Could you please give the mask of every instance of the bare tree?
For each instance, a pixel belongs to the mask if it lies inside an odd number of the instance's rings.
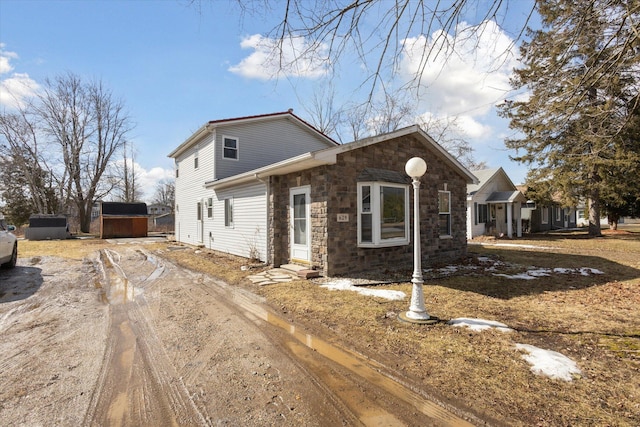
[[[339,63],[341,58],[348,56],[358,58],[364,70],[362,84],[369,86],[369,101],[373,99],[379,91],[388,92],[386,85],[398,72],[405,41],[417,33],[434,37],[429,47],[423,51],[419,63],[418,71],[409,85],[418,88],[425,70],[438,56],[456,55],[455,40],[449,38],[469,13],[477,19],[478,25],[467,25],[466,36],[470,38],[477,32],[483,31],[483,21],[494,20],[500,25],[509,22],[514,11],[522,14],[523,4],[517,0],[491,0],[480,5],[478,1],[466,0],[454,0],[447,2],[424,0],[399,0],[388,2],[373,0],[336,0],[329,2],[309,2],[305,0],[288,0],[285,6],[278,24],[266,36],[279,41],[276,45],[282,69],[292,67],[287,40],[303,39],[308,49],[297,52],[294,60],[320,56],[331,66]],[[524,13],[524,23],[514,36],[514,43],[521,38],[531,17],[535,11],[535,2]],[[250,0],[237,0],[241,4],[256,3]]]
[[[135,166],[135,154],[132,146],[128,152],[127,148],[128,144],[125,143],[122,153],[122,163],[119,162],[112,167],[113,171],[112,176],[114,183],[115,198],[119,201],[127,203],[140,201],[142,190],[138,181],[138,173]]]
[[[305,110],[310,118],[311,124],[317,129],[323,133],[333,138],[338,139],[337,131],[340,124],[342,111],[335,106],[335,89],[330,85],[322,85],[320,90],[315,91],[312,97],[309,105],[305,106]]]
[[[43,189],[54,190],[62,207],[68,211],[75,210],[79,217],[80,227],[83,232],[89,232],[93,203],[108,194],[113,188],[114,180],[109,168],[113,164],[114,155],[124,148],[132,124],[122,101],[115,99],[110,91],[106,89],[100,81],[85,82],[79,77],[70,72],[45,81],[44,89],[29,103],[19,108],[17,113],[3,112],[0,116],[0,135],[4,139],[3,151],[16,161],[15,167],[20,168],[28,180],[34,203],[39,212],[46,213],[53,210],[41,195]],[[33,173],[45,171],[51,183],[45,188]]]
[[[163,181],[157,184],[156,189],[153,200],[153,203],[168,206],[170,206],[173,213],[175,202],[175,183],[172,179],[172,181]]]
[[[487,167],[486,162],[476,160],[473,155],[474,151],[470,142],[464,138],[464,132],[458,124],[457,117],[436,117],[431,114],[420,116],[417,122],[434,140],[452,155],[462,164],[470,170],[480,170]]]
[[[52,146],[40,129],[41,121],[31,104],[20,105],[12,112],[3,111],[0,115],[0,155],[6,164],[10,164],[22,178],[25,187],[20,189],[30,198],[36,213],[59,213],[66,208],[68,199],[64,190],[69,180],[64,168],[59,168],[55,156],[51,156]]]

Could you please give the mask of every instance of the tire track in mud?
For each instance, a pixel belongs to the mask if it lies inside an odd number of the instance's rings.
[[[101,250],[97,268],[102,271],[106,298],[110,308],[110,322],[108,338],[98,382],[84,420],[84,425],[124,425],[153,426],[206,425],[205,420],[195,406],[182,382],[164,351],[163,346],[156,333],[140,287],[144,281],[160,278],[164,271],[164,266],[140,251],[145,258],[143,265],[136,265],[136,280],[130,280],[120,263],[123,257],[118,251]],[[140,271],[148,268],[152,271],[146,276],[140,276]]]

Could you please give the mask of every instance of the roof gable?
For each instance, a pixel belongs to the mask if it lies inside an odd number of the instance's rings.
[[[516,191],[518,190],[501,166],[498,168],[492,168],[472,172],[478,178],[479,182],[474,184],[467,184],[467,194],[472,195],[484,189],[491,183],[501,179],[508,185],[501,190]]]
[[[291,109],[287,111],[267,114],[215,120],[209,121],[205,124],[169,154],[168,157],[175,158],[179,156],[187,150],[196,144],[206,135],[219,128],[223,128],[230,125],[239,126],[253,124],[265,121],[270,121],[286,119],[310,133],[330,147],[338,145],[338,143],[293,113]]]

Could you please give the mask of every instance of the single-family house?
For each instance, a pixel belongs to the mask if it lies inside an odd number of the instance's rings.
[[[527,201],[525,197],[516,187],[503,169],[503,167],[474,171],[473,173],[480,182],[467,185],[467,237],[472,238],[483,235],[503,235],[511,238],[514,234],[518,237],[522,237],[523,225],[521,211],[522,206]]]
[[[560,195],[556,194],[551,197],[551,200],[545,201],[535,201],[529,200],[527,204],[529,208],[523,211],[523,215],[529,215],[529,227],[531,232],[540,232],[564,229],[570,229],[580,226],[580,214],[584,215],[584,209],[581,210],[574,206],[566,206],[561,200]],[[521,186],[520,191],[527,195],[528,186]]]
[[[167,214],[172,212],[173,208],[174,207],[163,204],[158,203],[155,203],[147,205],[147,214],[153,217]]]
[[[460,257],[466,253],[466,184],[476,182],[476,178],[420,128],[416,126],[338,146],[289,112],[263,118],[261,122],[243,121],[233,128],[215,129],[202,136],[197,133],[169,155],[176,160],[176,239],[183,242],[201,244],[209,248],[258,259],[276,265],[295,263],[319,270],[323,275],[341,275],[373,268],[393,267],[412,263],[413,249],[411,238],[411,181],[404,171],[405,164],[411,157],[420,156],[427,162],[428,170],[421,180],[420,201],[421,246],[423,258],[429,262]],[[225,136],[236,138],[247,128],[273,125],[273,133],[251,131],[240,139],[240,156],[264,149],[287,154],[282,159],[242,171],[238,164],[232,173],[219,174],[214,171],[224,165]],[[287,137],[291,125],[300,126],[313,135],[314,143]],[[208,152],[208,164],[203,161],[197,167],[206,170],[194,181],[194,148],[197,144],[199,157]],[[310,145],[317,146],[306,151],[300,149]],[[277,132],[278,125],[283,125],[282,132]]]

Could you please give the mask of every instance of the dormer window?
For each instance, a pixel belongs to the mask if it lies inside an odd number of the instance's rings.
[[[227,159],[238,160],[239,143],[238,138],[233,137],[223,136],[223,158]]]

